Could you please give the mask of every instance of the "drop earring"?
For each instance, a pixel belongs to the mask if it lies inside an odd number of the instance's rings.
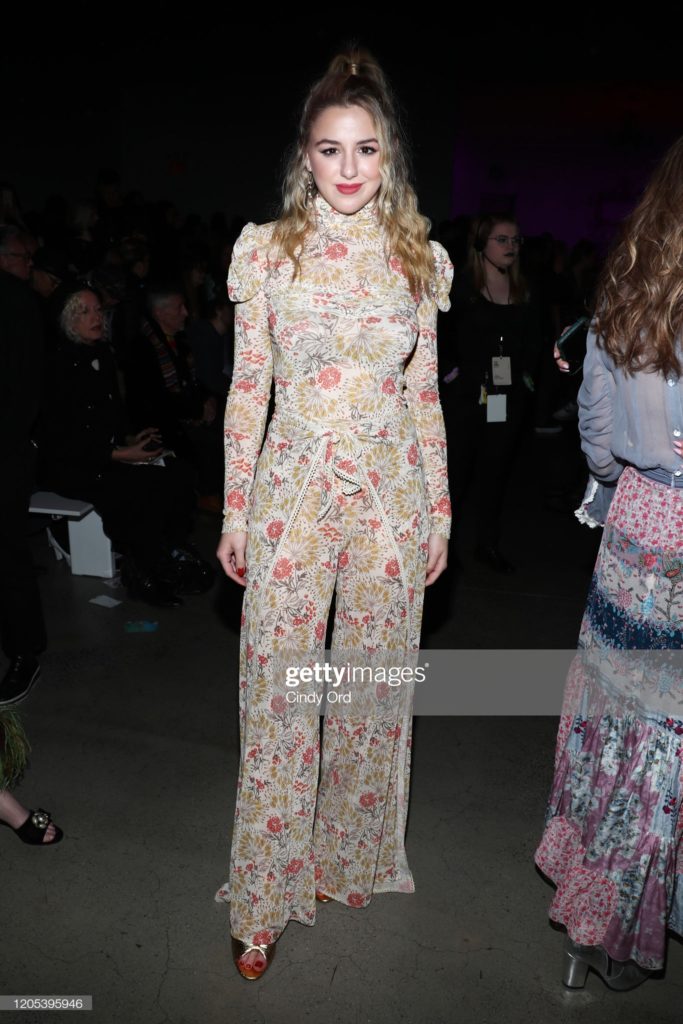
[[[314,196],[316,189],[313,175],[311,170],[308,170],[308,175],[305,186],[305,206],[308,207]]]

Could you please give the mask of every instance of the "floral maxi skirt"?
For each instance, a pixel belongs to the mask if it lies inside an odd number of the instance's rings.
[[[590,587],[580,633],[579,652],[569,672],[556,747],[555,770],[543,836],[534,858],[538,867],[557,887],[549,912],[551,919],[565,926],[570,937],[579,944],[600,945],[617,961],[632,959],[648,970],[664,967],[666,927],[683,934],[683,855],[681,806],[683,743],[683,491],[649,480],[630,467],[623,472],[609,512]]]

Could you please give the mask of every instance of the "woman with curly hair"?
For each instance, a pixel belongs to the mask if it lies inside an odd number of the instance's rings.
[[[570,987],[582,987],[591,968],[613,989],[630,989],[664,966],[667,926],[683,935],[683,897],[680,816],[683,755],[683,692],[680,650],[683,646],[683,361],[683,137],[674,144],[654,174],[607,261],[598,290],[597,313],[590,332],[579,401],[582,443],[592,478],[578,518],[592,525],[605,524],[581,629],[578,655],[570,671],[557,743],[555,773],[544,834],[536,855],[537,866],[558,886],[549,915],[567,929],[564,982]]]
[[[235,246],[227,285],[236,304],[234,374],[225,417],[226,469],[224,530],[217,554],[228,576],[245,587],[240,660],[241,755],[229,881],[216,897],[230,901],[234,959],[243,978],[262,977],[288,920],[314,924],[317,898],[364,908],[376,892],[414,890],[404,846],[410,767],[412,692],[410,683],[351,688],[326,709],[321,764],[319,719],[301,708],[305,697],[314,706],[320,694],[300,690],[296,681],[323,658],[331,599],[337,597],[332,647],[344,663],[381,661],[383,670],[412,666],[418,652],[424,591],[445,569],[450,521],[445,432],[437,391],[436,309],[448,309],[452,267],[444,248],[428,240],[429,222],[419,214],[394,104],[382,71],[368,54],[356,52],[336,57],[308,95],[285,177],[281,217],[271,224],[247,224]],[[275,385],[275,411],[261,447],[272,381]]]

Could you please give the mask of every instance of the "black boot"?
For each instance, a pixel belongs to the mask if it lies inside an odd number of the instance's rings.
[[[31,654],[13,656],[0,685],[0,706],[16,704],[25,699],[28,695],[40,674],[40,666],[37,658]]]

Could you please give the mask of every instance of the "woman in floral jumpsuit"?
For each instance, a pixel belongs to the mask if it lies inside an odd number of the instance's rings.
[[[358,908],[368,905],[373,893],[415,889],[404,847],[409,788],[412,694],[409,684],[390,696],[386,685],[373,688],[374,708],[370,714],[327,710],[320,753],[319,715],[302,712],[285,682],[283,666],[322,661],[332,594],[336,599],[332,649],[401,666],[414,661],[419,645],[424,588],[445,569],[450,520],[445,433],[437,388],[436,309],[447,310],[453,269],[443,247],[427,240],[427,222],[418,214],[412,189],[402,178],[402,156],[392,128],[393,113],[382,74],[370,57],[336,58],[324,79],[314,87],[304,112],[299,151],[289,170],[282,220],[262,225],[247,224],[235,246],[227,284],[235,312],[235,370],[225,418],[226,459],[225,522],[218,554],[228,576],[246,584],[240,648],[240,715],[241,755],[229,880],[216,897],[230,902],[235,960],[242,976],[255,980],[268,967],[276,940],[290,919],[313,925],[316,893]],[[286,251],[287,198],[305,226],[296,253]],[[272,381],[275,385],[275,410],[262,445]],[[394,224],[403,221],[403,242]]]

